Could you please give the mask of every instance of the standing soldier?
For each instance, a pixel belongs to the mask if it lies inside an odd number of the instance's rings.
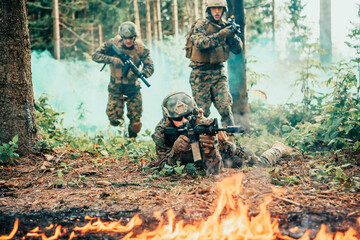
[[[234,125],[234,120],[231,108],[232,104],[232,98],[229,90],[229,86],[223,63],[228,59],[230,51],[237,55],[242,52],[242,44],[241,40],[233,31],[231,26],[227,26],[222,17],[227,10],[227,5],[226,0],[208,0],[206,9],[207,17],[196,21],[193,28],[189,33],[189,37],[186,45],[187,55],[191,61],[190,67],[193,69],[190,76],[190,82],[192,90],[192,94],[198,106],[204,110],[205,117],[209,116],[212,101],[221,116],[221,121],[223,126]]]
[[[113,43],[121,52],[130,56],[133,63],[138,67],[142,64],[142,68],[141,73],[147,78],[153,74],[154,70],[153,62],[150,56],[149,50],[142,41],[136,38],[138,35],[137,29],[135,24],[131,22],[123,22],[119,28],[119,34],[105,43],[93,53],[92,58],[95,62],[109,64],[111,72],[110,81],[108,88],[109,95],[106,113],[112,126],[118,126],[123,118],[125,101],[127,105],[127,115],[130,121],[128,129],[129,137],[135,138],[140,131],[142,126],[140,119],[141,118],[143,109],[142,104],[142,96],[140,90],[140,82],[134,72],[130,69],[126,75],[123,72],[124,64],[120,58],[109,54],[109,48]]]

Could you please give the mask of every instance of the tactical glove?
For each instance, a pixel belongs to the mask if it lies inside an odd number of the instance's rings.
[[[190,146],[190,139],[184,135],[180,135],[176,141],[175,141],[173,146],[172,149],[174,153],[178,153],[183,152],[190,151],[191,147]]]
[[[219,31],[219,36],[224,39],[227,38],[233,38],[235,35],[231,28],[231,26],[228,26],[224,28]]]
[[[126,77],[129,79],[133,79],[137,78],[137,77],[134,72],[130,69],[129,70]]]
[[[110,59],[111,64],[112,64],[117,68],[122,68],[124,65],[122,61],[121,60],[121,59],[115,57],[111,57],[111,61]]]
[[[199,140],[202,146],[208,148],[214,148],[215,140],[215,136],[213,136],[206,134],[202,134],[199,136]]]
[[[205,126],[209,126],[213,123],[214,119],[210,118],[203,118],[199,120],[198,124],[201,125]]]

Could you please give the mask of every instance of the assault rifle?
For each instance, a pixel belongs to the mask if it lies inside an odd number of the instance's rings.
[[[199,143],[199,135],[205,133],[214,136],[220,131],[224,131],[228,133],[242,133],[246,130],[240,126],[229,126],[222,128],[218,127],[218,123],[215,117],[210,125],[198,125],[196,122],[196,116],[193,115],[188,118],[191,119],[178,128],[172,127],[166,127],[164,132],[165,134],[165,144],[169,146],[171,142],[172,143],[181,135],[187,136],[190,140],[191,147],[194,160],[194,162],[201,160],[201,155]]]
[[[147,87],[149,87],[151,86],[147,80],[146,81],[145,77],[138,69],[132,61],[130,56],[122,52],[117,48],[115,44],[111,44],[109,49],[107,53],[109,55],[114,55],[119,58],[120,58],[124,65],[122,69],[122,72],[125,77],[127,75],[129,70],[131,69],[135,74],[138,78],[140,78]],[[106,64],[104,64],[104,65],[100,71],[102,71]]]
[[[228,19],[226,25],[227,26],[231,26],[231,30],[239,37],[240,37],[241,33],[240,25],[235,22],[234,15],[233,15],[229,18]]]

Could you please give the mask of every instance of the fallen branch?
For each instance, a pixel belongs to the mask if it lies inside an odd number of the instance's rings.
[[[282,197],[275,195],[273,195],[273,197],[286,202],[299,206],[301,206],[301,204],[296,202]]]

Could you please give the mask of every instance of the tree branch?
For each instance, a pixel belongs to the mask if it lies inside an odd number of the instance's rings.
[[[86,44],[91,45],[91,43],[87,41],[80,36],[70,28],[65,25],[66,24],[60,23],[61,27],[62,26],[74,35],[80,40]]]

